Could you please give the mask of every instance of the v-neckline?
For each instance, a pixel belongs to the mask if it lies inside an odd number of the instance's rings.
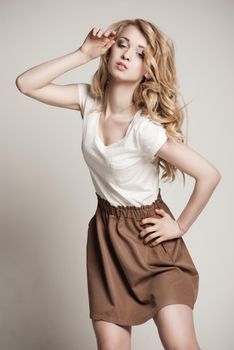
[[[130,123],[124,136],[124,137],[119,140],[108,145],[105,145],[101,139],[100,136],[99,131],[100,121],[101,113],[103,112],[97,112],[96,124],[95,133],[96,139],[99,143],[104,149],[108,149],[116,145],[121,143],[122,142],[126,139],[131,128],[133,123],[137,117],[140,111],[140,108],[134,115]]]

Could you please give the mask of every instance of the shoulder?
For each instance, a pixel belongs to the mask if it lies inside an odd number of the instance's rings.
[[[77,84],[78,94],[80,109],[81,114],[83,119],[87,114],[89,112],[94,108],[95,108],[98,101],[95,98],[91,93],[91,84],[82,82]]]
[[[144,114],[145,115],[140,115],[138,119],[138,123],[136,123],[136,130],[139,136],[143,136],[143,134],[152,133],[166,134],[166,130],[161,123],[151,119],[149,116]]]
[[[77,83],[77,87],[79,96],[82,100],[83,97],[83,99],[89,97],[90,95],[90,89],[91,85],[88,83]]]
[[[136,126],[135,130],[137,139],[139,146],[143,152],[144,153],[152,160],[155,156],[158,151],[165,142],[167,141],[168,137],[165,129],[162,124],[151,119],[146,115],[140,115],[136,124]]]

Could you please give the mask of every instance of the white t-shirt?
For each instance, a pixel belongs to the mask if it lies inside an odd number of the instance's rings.
[[[82,140],[81,147],[84,159],[88,167],[96,193],[101,197],[109,201],[112,205],[116,206],[120,205],[127,206],[138,206],[151,204],[156,198],[158,193],[159,179],[159,172],[157,152],[167,139],[166,131],[161,124],[156,124],[147,117],[140,114],[140,110],[135,114],[130,124],[124,137],[120,140],[107,146],[102,141],[99,136],[99,122],[100,112],[90,111],[99,105],[99,99],[93,98],[90,94],[90,84],[84,83],[77,84],[80,104],[80,111],[82,118]]]

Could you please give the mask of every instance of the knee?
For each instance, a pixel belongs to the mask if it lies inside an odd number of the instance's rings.
[[[107,345],[101,346],[97,349],[100,350],[120,350],[124,349],[123,347],[119,346],[115,347],[117,346],[110,344],[112,345]]]
[[[98,350],[119,350],[128,349],[130,348],[126,345],[128,344],[123,344],[123,342],[118,342],[108,341],[104,341],[106,342],[102,342],[102,344],[100,344],[99,343]]]
[[[190,342],[188,342],[184,343],[174,344],[174,345],[167,348],[167,350],[201,350],[199,346],[197,345],[199,344],[195,344]]]

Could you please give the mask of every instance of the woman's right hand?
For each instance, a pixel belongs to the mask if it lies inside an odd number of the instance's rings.
[[[105,31],[101,28],[98,30],[95,26],[88,34],[83,43],[80,47],[79,50],[86,56],[88,60],[91,60],[104,54],[115,42],[114,38],[117,32],[108,30]]]

